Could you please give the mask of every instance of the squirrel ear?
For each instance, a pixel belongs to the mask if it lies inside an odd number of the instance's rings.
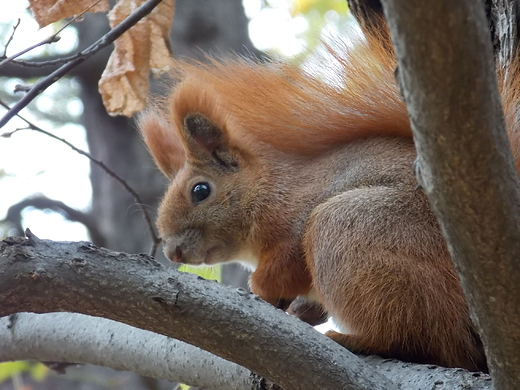
[[[137,121],[138,127],[149,150],[155,162],[159,168],[168,178],[173,179],[180,168],[186,161],[186,155],[182,141],[171,126],[162,116],[159,112],[151,110],[140,115]]]
[[[237,156],[230,150],[224,131],[204,117],[197,114],[185,116],[184,123],[184,127],[187,137],[189,151],[195,157],[202,160],[209,160],[213,163],[222,168],[235,170],[239,166]]]

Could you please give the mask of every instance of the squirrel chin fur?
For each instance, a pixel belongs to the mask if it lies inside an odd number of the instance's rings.
[[[140,116],[139,127],[146,143],[159,168],[171,181],[159,210],[157,225],[164,242],[164,253],[173,261],[194,264],[242,261],[254,269],[250,281],[251,290],[267,301],[286,309],[291,313],[311,323],[324,320],[327,312],[345,333],[331,332],[326,334],[353,352],[476,370],[487,370],[482,344],[469,316],[466,302],[439,227],[425,196],[417,186],[412,167],[416,155],[406,110],[394,79],[395,60],[389,43],[378,37],[369,37],[350,48],[340,44],[326,54],[327,66],[332,68],[331,74],[313,74],[283,62],[259,63],[238,57],[204,63],[173,60],[175,86],[168,97]],[[514,65],[508,72],[499,72],[502,100],[509,136],[518,170],[520,165],[518,98],[518,72]],[[304,296],[313,296],[313,302],[304,301]]]

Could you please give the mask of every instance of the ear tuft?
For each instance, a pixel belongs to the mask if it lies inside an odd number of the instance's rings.
[[[203,147],[212,153],[214,149],[225,143],[225,137],[221,129],[202,116],[194,114],[195,115],[189,115],[185,117],[184,122],[185,130],[190,140]]]
[[[173,179],[180,168],[186,161],[186,153],[181,140],[172,127],[163,117],[158,111],[149,110],[139,116],[138,121],[138,127],[149,150],[154,160],[159,168],[168,178]]]
[[[238,169],[238,161],[236,156],[230,149],[224,131],[219,127],[201,115],[195,114],[185,116],[184,123],[184,128],[187,136],[190,153],[202,160],[211,161],[214,165],[215,163],[221,168],[229,170],[234,170]]]

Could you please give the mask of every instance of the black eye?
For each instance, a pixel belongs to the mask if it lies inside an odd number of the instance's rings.
[[[191,195],[193,203],[199,203],[207,198],[210,194],[210,188],[209,183],[203,182],[195,184],[191,191]]]

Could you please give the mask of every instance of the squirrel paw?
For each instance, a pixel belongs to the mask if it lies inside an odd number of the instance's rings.
[[[297,297],[289,306],[287,309],[287,313],[292,315],[305,322],[313,326],[319,325],[325,323],[328,318],[327,313],[323,307],[318,303],[309,301],[302,297]]]

